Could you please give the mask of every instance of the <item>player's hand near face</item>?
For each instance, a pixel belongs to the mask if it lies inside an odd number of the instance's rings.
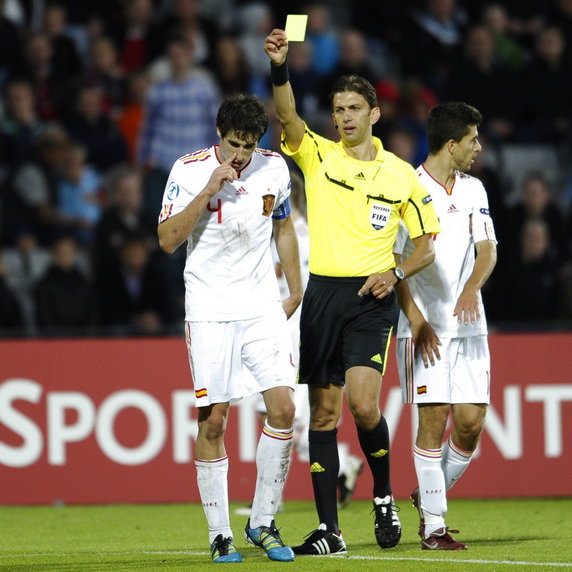
[[[204,190],[206,194],[212,197],[220,191],[226,182],[231,182],[237,179],[237,173],[231,164],[237,157],[237,153],[235,153],[228,158],[214,170]]]
[[[435,366],[435,359],[440,360],[441,358],[439,348],[441,341],[430,324],[427,321],[423,320],[419,322],[411,324],[413,344],[414,344],[414,357],[418,358],[420,355],[426,368],[430,365]]]
[[[264,49],[265,51],[274,65],[281,65],[286,59],[288,48],[288,43],[285,31],[280,29],[275,29],[265,38]]]
[[[469,324],[474,324],[481,319],[480,318],[478,291],[465,288],[458,299],[454,309],[453,315],[457,317],[459,323]]]

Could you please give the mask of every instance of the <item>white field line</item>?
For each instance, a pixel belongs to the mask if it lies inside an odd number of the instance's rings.
[[[516,566],[538,566],[572,568],[572,562],[540,562],[524,561],[477,559],[422,558],[412,557],[393,557],[363,556],[353,555],[341,556],[331,555],[330,557],[339,560],[343,559],[358,560],[381,561],[437,562],[446,563],[479,564],[509,565]],[[22,553],[0,554],[0,561],[3,559],[26,558],[45,557],[76,557],[89,554],[95,554],[99,556],[143,555],[173,555],[206,556],[210,555],[209,551],[179,550],[167,550],[163,551],[157,550],[141,550],[135,551],[76,552],[72,553]],[[329,556],[317,556],[312,558],[323,558]]]

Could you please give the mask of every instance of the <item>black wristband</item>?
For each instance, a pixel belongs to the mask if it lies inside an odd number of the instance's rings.
[[[279,86],[283,85],[289,81],[289,75],[287,61],[286,59],[282,64],[278,65],[271,63],[270,70],[270,74],[272,85]]]

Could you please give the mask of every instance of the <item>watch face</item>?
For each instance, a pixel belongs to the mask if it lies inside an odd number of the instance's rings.
[[[398,279],[399,280],[403,280],[404,278],[404,274],[403,270],[399,267],[395,267],[393,270],[395,275]]]

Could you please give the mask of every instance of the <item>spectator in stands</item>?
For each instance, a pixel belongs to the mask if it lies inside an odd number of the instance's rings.
[[[401,98],[402,114],[399,124],[416,135],[415,152],[413,158],[413,165],[418,166],[425,160],[429,153],[426,132],[426,123],[430,110],[439,103],[437,96],[431,89],[418,83],[414,80],[410,80],[403,85]]]
[[[320,108],[319,99],[319,90],[321,83],[320,79],[313,69],[312,43],[308,42],[297,42],[290,45],[288,58],[289,66],[290,81],[297,96],[297,104],[299,112],[308,116],[317,114]]]
[[[138,162],[147,170],[146,181],[145,205],[149,212],[156,214],[160,208],[162,197],[168,174],[174,161],[192,149],[206,148],[215,142],[216,134],[215,125],[220,96],[218,87],[211,75],[203,69],[193,66],[193,55],[188,42],[178,36],[170,41],[167,50],[172,77],[153,84],[147,93],[145,112],[138,153]]]
[[[306,41],[311,44],[312,52],[312,70],[320,78],[332,73],[339,61],[339,54],[340,50],[338,34],[336,29],[332,22],[331,7],[325,2],[314,2],[306,5],[302,12],[308,15],[307,30]]]
[[[501,270],[502,282],[496,286],[502,288],[503,300],[501,317],[505,320],[516,321],[533,326],[535,322],[541,321],[547,324],[558,316],[558,296],[560,263],[554,253],[556,249],[551,242],[548,224],[543,219],[529,218],[524,222],[519,235],[519,245],[516,256],[513,256]]]
[[[259,74],[263,77],[267,77],[268,73],[268,68],[267,59],[264,53],[260,48],[264,41],[264,37],[273,26],[273,16],[270,6],[264,2],[249,2],[238,8],[239,36],[239,41],[248,63],[249,67],[253,73]]]
[[[374,86],[382,76],[383,65],[376,65],[370,57],[370,53],[365,36],[358,29],[348,28],[341,33],[339,44],[339,59],[337,64],[331,73],[325,76],[321,83],[321,87],[320,102],[323,109],[330,109],[329,95],[330,89],[336,79],[344,75],[356,74],[367,79]]]
[[[55,241],[52,247],[52,261],[45,274],[39,281],[34,291],[36,312],[36,319],[39,330],[42,335],[78,335],[93,334],[97,316],[95,295],[90,281],[80,269],[78,258],[78,249],[76,241],[69,237],[61,237]]]
[[[231,34],[221,34],[215,41],[211,62],[209,66],[219,87],[223,97],[231,96],[238,93],[255,94],[263,100],[267,98],[269,94],[268,82],[266,77],[251,70],[243,49],[236,36]]]
[[[0,0],[0,89],[6,79],[13,73],[17,72],[21,64],[22,55],[21,48],[21,38],[16,24],[9,19],[4,14],[4,10],[5,0]]]
[[[518,90],[520,105],[519,128],[516,136],[520,141],[544,143],[558,145],[569,138],[572,128],[572,62],[565,60],[565,47],[566,41],[558,27],[552,26],[541,30],[536,39],[534,56],[521,72],[519,77]],[[572,43],[572,37],[567,40]]]
[[[88,65],[85,75],[86,83],[99,87],[101,90],[103,99],[102,104],[102,110],[113,119],[117,117],[125,99],[125,76],[119,61],[116,47],[110,37],[106,36],[100,36],[93,39],[90,46],[90,65]]]
[[[400,51],[405,75],[416,77],[419,81],[440,95],[446,95],[446,84],[462,48],[462,39],[468,23],[467,15],[456,0],[424,0],[421,8],[413,8],[401,39]],[[478,105],[470,99],[471,104]]]
[[[53,44],[50,38],[46,32],[37,31],[29,33],[24,42],[24,58],[21,73],[32,82],[36,96],[38,113],[41,119],[46,120],[58,119],[61,115],[64,100],[69,94],[73,78],[68,74],[67,70],[55,67]]]
[[[68,32],[67,27],[67,12],[64,2],[51,0],[47,3],[43,14],[42,29],[47,35],[51,41],[53,52],[53,64],[56,69],[60,70],[64,70],[73,77],[80,77],[83,72],[83,65],[76,44]]]
[[[57,219],[55,211],[55,186],[65,160],[65,154],[69,140],[67,134],[58,126],[49,126],[35,141],[34,150],[29,159],[16,168],[4,185],[4,197],[0,229],[2,233],[1,237],[4,244],[13,245],[17,236],[24,230],[32,229],[42,245],[50,244],[57,232]]]
[[[25,334],[38,334],[35,330],[35,314],[33,292],[37,282],[44,274],[50,263],[50,255],[47,249],[39,245],[37,239],[32,230],[22,230],[16,239],[14,247],[5,248],[3,252],[3,258],[5,269],[5,280],[6,284],[14,294],[22,311],[23,326]]]
[[[193,49],[193,65],[205,65],[211,55],[213,45],[219,31],[215,23],[202,17],[199,0],[173,0],[168,14],[159,24],[158,35],[162,52],[173,37],[180,37],[192,41]]]
[[[95,226],[101,215],[101,188],[102,182],[100,174],[91,166],[87,162],[87,152],[85,147],[77,143],[71,143],[67,148],[64,165],[62,172],[56,186],[56,211],[60,224],[68,230],[82,246],[89,246],[93,239]]]
[[[22,335],[24,331],[24,326],[23,313],[15,293],[8,285],[6,279],[6,269],[3,257],[3,253],[0,249],[0,338],[7,337],[12,337]]]
[[[100,87],[85,84],[80,87],[71,110],[64,119],[64,125],[71,137],[85,146],[87,150],[87,161],[102,173],[120,163],[128,161],[128,150],[127,145],[117,126],[104,109],[103,93]]]
[[[117,61],[123,73],[128,74],[145,66],[164,49],[164,45],[160,37],[158,28],[154,21],[154,5],[152,0],[130,0],[119,3],[121,10],[117,21],[112,23],[109,32],[118,48]]]
[[[13,170],[29,159],[32,153],[36,138],[45,130],[45,123],[38,116],[36,110],[36,103],[33,90],[33,85],[27,80],[23,78],[13,78],[6,83],[4,91],[4,117],[0,119],[0,162],[9,171]]]
[[[401,126],[401,93],[400,86],[394,81],[385,78],[378,81],[375,86],[378,101],[383,119],[383,121],[376,122],[373,126],[373,135],[381,139],[382,143],[385,144],[386,139],[393,130]]]
[[[102,325],[117,334],[127,335],[140,334],[160,334],[164,325],[162,305],[171,302],[167,296],[161,274],[155,266],[146,236],[131,235],[126,237],[119,251],[119,264],[115,265],[99,276],[98,285],[99,301],[101,312]]]
[[[496,57],[514,71],[520,70],[523,66],[527,57],[527,53],[525,47],[509,33],[509,17],[505,8],[501,3],[493,3],[485,6],[482,15],[482,22],[490,32],[493,38]]]
[[[446,97],[450,99],[470,102],[480,110],[485,118],[480,131],[489,137],[491,144],[495,144],[510,137],[514,129],[514,121],[515,93],[514,88],[515,76],[511,69],[496,58],[494,40],[488,28],[479,24],[471,27],[468,31],[465,39],[463,57],[454,68],[447,83]]]
[[[564,216],[558,204],[547,179],[542,173],[534,171],[528,174],[520,186],[520,201],[508,210],[508,216],[512,236],[521,241],[523,228],[529,219],[540,219],[546,223],[549,235],[548,246],[556,260],[563,261],[568,255]],[[514,247],[518,248],[518,244],[513,244]]]
[[[150,76],[145,68],[135,71],[128,75],[126,79],[126,95],[123,104],[119,110],[116,121],[117,126],[127,144],[130,164],[136,164],[137,156],[137,147],[144,117],[144,103],[147,92],[151,84]]]
[[[135,234],[146,238],[151,251],[157,251],[157,239],[156,235],[157,217],[147,213],[143,208],[143,184],[142,175],[137,169],[122,167],[116,172],[111,174],[108,192],[108,202],[95,228],[94,251],[94,259],[97,276],[104,276],[120,263],[120,251],[129,237]]]

